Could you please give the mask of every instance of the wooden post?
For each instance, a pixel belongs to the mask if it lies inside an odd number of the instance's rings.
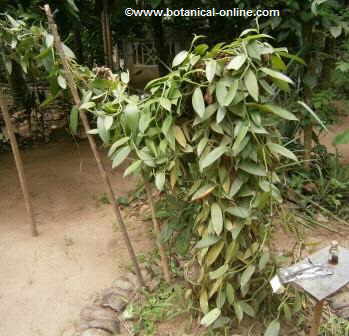
[[[119,225],[131,259],[133,263],[140,286],[145,287],[145,283],[133,248],[124,222],[121,215],[109,177],[104,167],[93,136],[89,134],[90,126],[84,110],[79,110],[79,114],[85,131],[90,144],[90,146],[95,158],[103,181],[105,185],[106,191],[111,202],[112,207],[116,220]],[[81,104],[81,102],[79,94],[69,66],[69,63],[64,53],[61,40],[49,6],[47,3],[44,7],[48,19],[50,30],[54,37],[54,44],[58,54],[62,62],[65,76],[76,106],[78,109]]]
[[[31,200],[28,189],[27,184],[26,177],[25,177],[23,164],[19,150],[17,142],[13,129],[7,106],[4,99],[3,94],[0,89],[0,105],[3,115],[7,131],[11,146],[19,178],[20,183],[24,198],[26,208],[29,218],[31,229],[32,236],[38,236],[38,232],[32,208]]]
[[[161,265],[164,277],[167,283],[170,283],[171,279],[169,267],[168,260],[164,247],[159,241],[160,237],[160,226],[158,221],[157,220],[151,190],[149,183],[144,175],[143,174],[143,179],[148,200],[151,209],[153,225],[154,229],[155,237],[159,252],[160,256]]]
[[[324,300],[322,300],[316,303],[314,311],[313,319],[309,336],[318,336],[320,325],[321,318],[322,314],[323,304],[324,306]]]

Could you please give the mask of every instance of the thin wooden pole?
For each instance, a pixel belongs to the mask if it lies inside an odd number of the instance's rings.
[[[105,185],[106,191],[111,202],[112,207],[116,220],[119,225],[132,262],[133,262],[140,286],[145,287],[145,283],[133,248],[124,222],[121,215],[109,177],[104,167],[94,139],[89,133],[90,127],[87,117],[84,110],[80,110],[79,113],[83,126],[89,140],[90,146],[95,158],[103,181]],[[65,76],[76,106],[79,108],[81,102],[79,94],[69,66],[69,63],[64,53],[61,40],[49,6],[47,3],[44,7],[48,20],[51,31],[54,37],[54,41],[55,47],[63,65]]]
[[[19,178],[20,183],[24,198],[26,208],[30,222],[31,232],[34,237],[38,236],[38,232],[33,212],[31,200],[28,189],[27,182],[25,174],[22,160],[15,135],[13,129],[12,125],[7,106],[4,99],[3,94],[0,89],[0,105],[3,115],[13,154]]]
[[[156,241],[156,243],[158,247],[163,274],[166,281],[166,282],[170,283],[171,279],[170,271],[169,268],[168,259],[163,245],[161,244],[160,239],[160,226],[158,221],[157,220],[151,190],[151,188],[145,176],[143,176],[143,179],[145,188],[147,195],[148,201],[151,209],[152,217],[153,224]]]
[[[313,319],[309,336],[318,336],[319,332],[320,325],[322,313],[324,302],[324,300],[320,300],[322,301],[317,302],[315,306],[314,311]]]

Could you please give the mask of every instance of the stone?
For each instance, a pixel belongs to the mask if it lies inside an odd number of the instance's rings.
[[[103,320],[94,320],[92,321],[88,321],[87,324],[88,326],[87,330],[90,329],[100,329],[104,331],[108,332],[111,334],[119,334],[120,332],[120,325],[119,321]]]
[[[112,293],[105,295],[102,299],[101,306],[110,308],[117,312],[121,312],[125,307],[127,304],[127,300],[121,296],[117,294],[113,293]]]
[[[82,336],[109,336],[112,335],[108,332],[104,330],[92,328],[84,331],[81,335]]]
[[[80,316],[81,320],[85,321],[89,321],[97,319],[98,320],[104,320],[102,319],[109,320],[118,320],[118,314],[113,310],[107,307],[91,306],[87,306],[81,310]]]
[[[139,287],[138,277],[133,273],[131,272],[127,272],[125,276],[122,278],[125,278],[125,280],[133,284],[134,288],[134,289],[138,289]]]
[[[331,297],[330,301],[331,303],[331,307],[335,310],[341,309],[344,308],[349,307],[349,292],[342,292],[338,294]]]
[[[113,281],[112,286],[115,287],[119,288],[125,291],[133,291],[135,289],[133,284],[129,281],[124,280],[120,279],[117,279]]]

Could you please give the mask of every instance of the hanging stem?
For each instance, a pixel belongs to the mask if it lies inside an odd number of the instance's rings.
[[[9,137],[12,150],[14,157],[17,170],[24,198],[25,204],[28,214],[31,228],[32,236],[38,236],[38,232],[32,208],[31,200],[30,195],[28,190],[27,181],[24,173],[24,169],[22,159],[19,150],[18,145],[13,129],[9,113],[2,93],[0,89],[0,107],[2,111],[7,131]]]
[[[171,277],[169,267],[168,260],[164,247],[160,242],[160,226],[158,221],[156,217],[154,204],[152,196],[151,189],[150,185],[145,176],[143,174],[143,179],[145,188],[147,195],[148,200],[151,210],[152,216],[152,220],[155,234],[156,242],[160,255],[162,271],[166,282],[170,283],[171,279]]]
[[[100,174],[105,185],[106,191],[111,202],[112,207],[116,220],[119,225],[131,259],[135,268],[136,273],[140,286],[146,286],[133,248],[124,222],[121,215],[109,177],[104,167],[94,139],[89,133],[90,129],[88,120],[84,110],[79,110],[79,114],[85,131],[100,172]],[[64,53],[61,40],[49,6],[47,3],[44,7],[48,20],[50,29],[54,37],[54,41],[55,47],[63,65],[65,77],[77,108],[81,105],[81,101],[73,76],[69,67],[69,63]]]

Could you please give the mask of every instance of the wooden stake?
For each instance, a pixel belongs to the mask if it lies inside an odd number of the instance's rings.
[[[154,204],[151,191],[151,188],[148,181],[147,180],[143,175],[143,179],[148,200],[151,210],[152,214],[152,218],[154,230],[156,241],[160,255],[162,269],[164,276],[165,279],[167,283],[170,283],[171,279],[169,267],[168,260],[164,247],[160,242],[160,226],[158,221],[157,221]]]
[[[320,325],[321,318],[322,314],[323,304],[324,306],[324,300],[320,300],[322,301],[317,302],[316,306],[315,306],[312,324],[309,336],[318,336]]]
[[[133,248],[124,222],[121,215],[109,177],[104,167],[94,139],[89,133],[90,127],[87,117],[84,110],[79,110],[79,114],[85,131],[89,141],[91,149],[95,158],[103,181],[105,185],[106,191],[111,202],[112,207],[116,220],[119,225],[131,259],[133,263],[140,286],[145,287],[145,283]],[[81,102],[79,94],[69,66],[69,63],[64,53],[61,40],[49,6],[47,3],[44,8],[44,9],[48,18],[50,29],[54,37],[54,44],[58,54],[61,59],[63,65],[65,76],[76,106],[78,109],[81,104]]]
[[[28,189],[27,184],[26,177],[25,177],[23,164],[18,145],[13,129],[11,121],[5,100],[0,89],[0,105],[3,115],[13,154],[19,178],[20,183],[24,198],[26,208],[29,218],[31,228],[31,232],[34,237],[38,236],[38,232],[32,208],[31,200]]]

